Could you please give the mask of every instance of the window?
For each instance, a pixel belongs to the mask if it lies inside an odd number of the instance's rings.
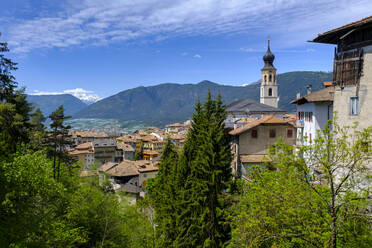
[[[287,138],[293,138],[293,129],[287,129]]]
[[[251,132],[252,139],[253,138],[257,138],[258,137],[258,133],[256,129],[253,129]]]
[[[333,79],[335,84],[341,87],[341,90],[344,86],[351,85],[357,85],[362,73],[363,69],[363,49],[357,49],[350,52],[343,52],[335,55],[334,62],[334,66]]]
[[[272,75],[270,73],[269,78],[269,82],[272,82]]]
[[[298,115],[299,120],[303,120],[304,118],[304,112],[299,112]]]
[[[270,129],[269,133],[269,137],[271,138],[275,138],[276,136],[276,130],[274,129]]]
[[[267,80],[267,75],[264,75],[264,81],[266,84]]]
[[[269,88],[268,95],[271,96],[272,96],[272,88]]]
[[[359,102],[359,98],[357,97],[351,97],[350,100],[350,114],[352,115],[356,115],[358,114]]]

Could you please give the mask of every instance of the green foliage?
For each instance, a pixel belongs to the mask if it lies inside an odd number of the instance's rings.
[[[125,220],[120,212],[120,205],[117,196],[110,194],[105,194],[98,188],[87,186],[81,186],[73,193],[67,209],[67,213],[66,216],[69,223],[73,223],[76,226],[81,228],[86,231],[89,236],[89,241],[82,247],[127,247],[123,244],[127,243],[128,238],[125,232]]]
[[[2,145],[0,149],[3,153],[15,153],[17,146],[29,141],[28,133],[30,128],[29,121],[29,113],[32,109],[31,105],[25,100],[26,96],[24,93],[24,89],[19,90],[13,90],[13,95],[7,95],[5,100],[0,103],[0,138]]]
[[[12,62],[10,59],[5,57],[4,54],[5,52],[9,52],[9,50],[7,46],[7,43],[1,42],[0,43],[0,102],[6,101],[7,100],[14,94],[14,90],[17,86],[19,84],[15,81],[15,77],[12,75],[12,71],[13,71],[17,70],[16,63]],[[0,36],[1,38],[1,34],[0,32]]]
[[[229,186],[231,178],[230,164],[231,162],[231,154],[228,137],[224,128],[225,113],[223,104],[220,95],[216,100],[212,100],[210,92],[206,102],[202,105],[198,102],[196,106],[196,112],[193,116],[193,123],[191,129],[188,134],[187,138],[177,171],[176,180],[180,202],[177,207],[179,211],[177,221],[177,230],[178,234],[175,243],[175,247],[221,247],[229,240],[230,234],[229,226],[226,222],[227,214],[225,210],[228,204],[227,197],[225,193]]]
[[[0,43],[0,194],[0,247],[89,247],[153,247],[153,228],[143,210],[134,206],[130,206],[109,190],[99,187],[97,176],[84,180],[79,177],[80,168],[71,161],[65,150],[69,143],[67,139],[69,127],[64,124],[66,117],[62,106],[50,115],[52,132],[47,135],[42,124],[45,119],[39,109],[34,112],[30,121],[31,105],[27,102],[24,89],[16,90],[17,83],[11,73],[16,65],[2,55],[8,51],[5,43]],[[52,148],[53,160],[47,157],[42,145],[46,136],[50,138],[49,143]],[[55,167],[57,163],[58,175],[55,179]]]
[[[45,130],[45,127],[43,123],[45,122],[46,118],[47,117],[44,117],[40,109],[41,108],[37,108],[34,112],[33,114],[32,112],[30,123],[33,129],[33,130],[37,131],[42,132]]]
[[[341,128],[334,124],[333,131],[327,126],[323,131],[318,133],[312,144],[300,147],[299,156],[293,152],[293,148],[279,141],[271,150],[272,162],[268,168],[253,167],[249,176],[250,180],[243,188],[243,194],[237,197],[237,202],[233,209],[233,237],[230,246],[234,247],[370,247],[371,243],[368,211],[368,194],[370,185],[365,177],[366,167],[371,158],[370,149],[361,151],[360,146],[370,139],[370,129],[360,131],[346,127]]]
[[[149,125],[163,126],[170,123],[184,121],[190,117],[194,112],[194,103],[200,98],[208,94],[209,89],[213,96],[217,96],[220,91],[222,95],[223,101],[228,104],[238,99],[249,98],[258,101],[259,97],[260,85],[256,82],[244,87],[221,85],[207,81],[203,81],[197,84],[185,84],[183,85],[170,83],[147,87],[139,87],[121,92],[90,105],[72,116],[75,118],[89,118],[116,119],[120,121],[141,121]],[[279,90],[278,94],[280,95],[279,107],[290,112],[295,110],[296,106],[289,102],[296,98],[296,93],[300,91],[302,95],[306,93],[306,85],[312,84],[314,91],[321,88],[323,81],[332,81],[332,73],[304,71],[296,71],[287,73],[279,74],[277,78],[279,86]],[[137,111],[140,105],[141,111]],[[119,106],[126,106],[124,109]]]
[[[53,158],[53,177],[59,179],[60,175],[60,165],[61,161],[68,162],[66,161],[70,160],[68,155],[67,155],[65,150],[67,146],[71,145],[73,143],[69,139],[69,129],[71,128],[69,125],[65,126],[64,121],[72,117],[68,116],[64,116],[64,109],[61,104],[49,117],[52,121],[50,127],[52,131],[47,142],[49,143],[50,149],[49,153]],[[58,159],[58,164],[56,168],[57,157]],[[57,177],[55,176],[57,171]]]
[[[177,150],[173,143],[168,139],[162,152],[161,158],[161,162],[159,166],[159,170],[157,175],[153,182],[150,182],[148,186],[146,187],[149,193],[153,198],[153,205],[155,212],[155,221],[157,225],[156,231],[157,243],[157,247],[171,247],[176,237],[176,217],[177,196],[176,198],[177,190],[175,183],[175,176],[178,160],[178,155]]]
[[[1,220],[0,229],[2,243],[9,244],[15,243],[30,246],[35,246],[42,244],[43,240],[43,234],[54,221],[54,213],[58,208],[63,192],[63,187],[55,182],[51,177],[51,172],[50,161],[39,152],[32,154],[27,154],[23,156],[18,156],[11,162],[0,162],[0,181],[2,186],[0,196],[1,206],[0,204]]]
[[[2,186],[0,190],[0,247],[7,247],[134,247],[152,247],[153,242],[152,227],[142,208],[135,206],[130,206],[123,200],[119,203],[118,196],[111,193],[106,193],[95,183],[88,183],[77,176],[78,172],[74,173],[63,172],[58,183],[53,177],[53,171],[50,165],[52,161],[40,152],[23,155],[15,155],[12,162],[0,161],[0,182]],[[62,166],[63,170],[67,170],[66,166]]]

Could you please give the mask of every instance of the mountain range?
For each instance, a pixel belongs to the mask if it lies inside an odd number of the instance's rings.
[[[167,83],[154,86],[144,87],[143,86],[123,91],[92,104],[73,114],[73,118],[88,118],[115,119],[122,122],[131,121],[139,121],[149,125],[162,126],[169,123],[184,121],[190,118],[194,110],[194,106],[198,98],[204,101],[209,89],[214,97],[220,92],[224,102],[228,104],[236,100],[244,98],[250,98],[259,102],[260,83],[256,82],[245,86],[237,86],[223,85],[205,80],[196,84],[183,84]],[[283,109],[289,112],[295,112],[296,106],[290,104],[291,100],[295,99],[297,92],[301,92],[301,96],[305,94],[307,85],[312,85],[313,91],[321,89],[323,81],[332,81],[332,72],[295,71],[277,75],[277,82],[279,86],[279,108]]]
[[[45,117],[49,115],[54,111],[61,105],[63,105],[65,110],[65,115],[72,115],[76,113],[84,108],[88,105],[81,100],[74,96],[69,94],[60,94],[58,95],[27,95],[27,100],[32,103],[35,108],[35,109],[39,107]]]
[[[52,112],[60,105],[64,106],[66,115],[72,115],[74,119],[83,118],[110,119],[115,119],[121,122],[140,122],[148,125],[163,126],[169,123],[184,121],[190,118],[194,110],[194,106],[198,98],[203,101],[207,95],[209,89],[214,96],[221,92],[224,103],[228,104],[236,100],[244,98],[249,98],[253,100],[259,101],[260,82],[259,81],[243,86],[222,85],[209,81],[205,80],[196,84],[184,84],[168,83],[146,87],[143,86],[123,91],[92,104],[88,105],[81,100],[69,94],[55,95],[28,95],[28,101],[32,102],[36,108],[39,107],[46,116]],[[278,74],[277,78],[277,82],[279,86],[279,108],[293,113],[297,107],[289,102],[295,98],[297,93],[305,94],[307,85],[312,85],[313,91],[321,89],[323,81],[332,81],[332,72],[327,72],[299,71]]]

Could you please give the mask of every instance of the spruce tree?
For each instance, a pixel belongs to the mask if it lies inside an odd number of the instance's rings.
[[[174,243],[176,247],[221,247],[230,239],[230,233],[229,226],[226,222],[226,214],[224,209],[226,202],[224,195],[231,179],[231,153],[229,145],[229,140],[224,127],[224,121],[226,117],[225,108],[219,95],[216,100],[212,100],[211,94],[209,93],[206,101],[202,106],[199,102],[196,107],[196,112],[193,116],[193,122],[186,141],[180,163],[180,170],[178,170],[178,178],[184,178],[184,184],[178,183],[178,190],[180,202],[178,206],[177,219],[177,237]]]
[[[162,152],[159,170],[154,182],[152,196],[154,200],[155,217],[155,221],[157,224],[156,233],[157,243],[157,247],[171,247],[172,243],[175,238],[175,216],[176,218],[175,204],[177,200],[176,196],[175,177],[175,172],[177,168],[178,156],[177,149],[170,139],[168,139]]]

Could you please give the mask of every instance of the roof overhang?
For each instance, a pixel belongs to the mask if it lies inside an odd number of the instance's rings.
[[[309,42],[323,43],[326,44],[338,44],[340,39],[344,38],[355,31],[362,28],[372,27],[372,16],[366,18],[364,18],[360,20],[350,23],[323,33],[319,34],[316,38]]]

